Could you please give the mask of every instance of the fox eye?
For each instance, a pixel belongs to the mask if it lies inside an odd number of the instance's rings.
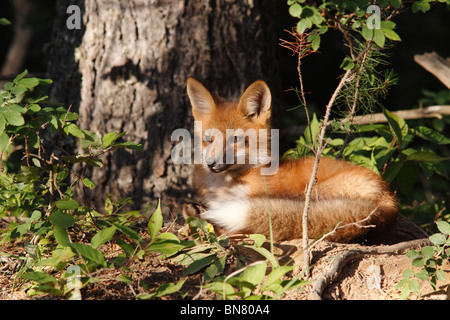
[[[234,136],[234,142],[236,142],[236,143],[241,141],[242,139],[242,137],[240,136]]]

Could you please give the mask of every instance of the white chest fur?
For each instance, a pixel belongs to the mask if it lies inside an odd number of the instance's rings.
[[[246,226],[249,207],[249,202],[247,197],[248,191],[248,187],[242,184],[238,184],[233,181],[230,176],[212,174],[204,181],[210,190],[205,200],[207,201],[208,210],[202,213],[201,217],[221,227],[230,232],[235,232],[241,230]]]

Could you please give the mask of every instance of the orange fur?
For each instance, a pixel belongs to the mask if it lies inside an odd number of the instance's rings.
[[[262,164],[240,164],[222,165],[215,162],[209,166],[200,164],[195,165],[194,183],[197,190],[204,199],[208,209],[201,216],[232,232],[256,233],[269,234],[269,226],[271,222],[274,236],[277,241],[302,237],[302,216],[304,205],[305,191],[310,179],[315,158],[307,157],[297,161],[287,160],[281,161],[277,172],[272,175],[261,175]],[[309,212],[309,237],[314,238],[330,230],[338,223],[342,225],[363,221],[362,225],[375,227],[364,227],[353,225],[341,229],[328,239],[340,242],[353,242],[378,234],[382,234],[395,223],[397,216],[397,203],[387,184],[376,174],[368,169],[345,162],[325,157],[321,159],[317,174],[316,185],[313,191]],[[225,129],[270,129],[271,103],[270,90],[263,81],[254,82],[243,94],[238,101],[227,101],[212,94],[197,80],[190,78],[187,85],[188,94],[192,104],[194,119],[202,123],[203,135],[207,129],[216,128],[225,135]],[[210,142],[203,142],[203,147],[207,147]],[[230,142],[223,140],[224,145]],[[270,151],[270,136],[268,140]]]

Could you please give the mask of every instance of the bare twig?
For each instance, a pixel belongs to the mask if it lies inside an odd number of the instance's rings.
[[[310,180],[308,184],[307,190],[305,196],[305,203],[302,217],[303,247],[304,248],[303,257],[304,269],[307,270],[309,269],[308,231],[308,214],[309,206],[311,198],[311,194],[314,184],[316,177],[321,155],[323,150],[323,143],[327,125],[332,107],[335,101],[345,82],[349,79],[352,74],[352,70],[350,69],[346,71],[346,72],[339,83],[326,107],[326,111],[322,125],[320,129],[320,133],[318,138],[317,149],[314,165]],[[309,272],[306,272],[306,276],[309,277]]]
[[[317,151],[315,155],[315,160],[310,180],[307,186],[307,190],[305,196],[305,204],[302,216],[303,250],[303,265],[306,277],[309,277],[310,253],[308,246],[308,212],[311,199],[311,193],[316,179],[317,171],[319,166],[321,155],[325,147],[324,142],[324,138],[327,128],[332,107],[336,100],[345,83],[351,80],[357,72],[352,69],[350,69],[345,72],[327,105],[324,118],[319,131],[320,132],[317,141]],[[361,62],[360,70],[361,70],[369,50],[373,41],[369,41],[366,48],[358,54],[358,55],[354,60],[355,64]]]

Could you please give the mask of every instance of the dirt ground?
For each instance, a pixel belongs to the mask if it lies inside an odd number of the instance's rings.
[[[411,259],[405,256],[407,249],[397,250],[399,244],[372,247],[353,244],[337,244],[323,241],[314,247],[311,253],[312,262],[311,277],[311,283],[299,291],[289,292],[284,299],[293,300],[304,300],[317,298],[316,291],[319,280],[327,279],[326,284],[321,290],[320,297],[325,300],[400,300],[400,291],[394,287],[402,278],[402,271],[411,267]],[[82,289],[82,298],[88,300],[124,300],[135,299],[136,295],[146,292],[151,292],[164,283],[177,282],[187,277],[183,267],[161,259],[156,255],[146,255],[143,260],[133,259],[127,260],[120,269],[103,269],[92,275],[100,281],[88,285]],[[3,257],[0,261],[0,299],[4,300],[41,299],[58,299],[54,296],[44,295],[29,297],[26,293],[27,286],[21,284],[14,274],[18,266],[13,265],[11,261]],[[181,290],[181,295],[177,293],[162,297],[161,299],[184,299],[209,300],[217,298],[214,294],[203,289],[203,280],[201,272],[189,276]],[[446,281],[438,283],[438,288],[434,291],[429,283],[421,282],[421,290],[420,295],[411,294],[409,299],[414,300],[431,299],[450,300],[450,262],[446,261],[442,267],[446,275]],[[294,240],[280,243],[275,245],[275,253],[286,260],[295,256],[298,263],[301,256],[298,251],[302,245],[301,240]],[[120,248],[114,244],[108,244],[101,247],[107,259],[114,259],[120,252]],[[350,253],[354,254],[340,265],[337,271],[328,274],[330,269],[336,266],[337,260]],[[2,245],[0,251],[19,254],[23,249],[6,245]],[[253,250],[243,253],[248,262],[260,259]],[[416,235],[404,237],[404,243],[420,237]],[[118,277],[126,276],[131,280],[127,282],[117,281]],[[383,253],[373,253],[379,250]]]

